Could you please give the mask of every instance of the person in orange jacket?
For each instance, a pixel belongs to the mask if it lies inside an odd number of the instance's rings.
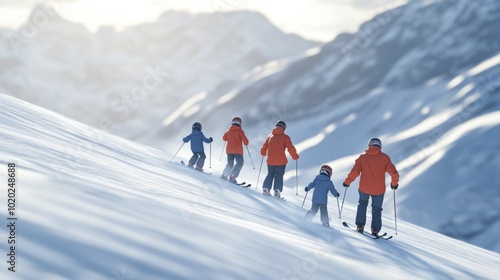
[[[383,200],[386,189],[385,180],[385,174],[388,173],[391,178],[391,189],[397,190],[399,181],[399,175],[397,170],[389,156],[381,151],[382,145],[381,140],[377,138],[371,138],[368,143],[368,148],[365,153],[359,156],[347,177],[344,181],[343,186],[348,187],[360,175],[359,189],[359,199],[356,217],[357,232],[363,232],[366,221],[366,212],[368,203],[370,196],[372,199],[372,215],[371,230],[373,235],[377,235],[381,229],[382,225],[381,216]]]
[[[231,125],[227,131],[223,135],[222,139],[227,142],[226,148],[227,158],[227,164],[222,174],[221,178],[228,180],[233,183],[237,183],[236,179],[239,175],[244,163],[243,152],[243,144],[247,146],[250,143],[241,127],[243,121],[238,117],[234,117],[231,121]]]
[[[261,149],[261,156],[267,156],[268,173],[263,184],[263,195],[269,195],[274,181],[274,196],[280,198],[283,187],[283,178],[285,171],[286,165],[288,162],[285,153],[285,148],[291,156],[293,160],[298,160],[299,156],[288,135],[284,133],[286,126],[284,121],[279,120],[276,123],[275,127],[270,135],[268,136]]]

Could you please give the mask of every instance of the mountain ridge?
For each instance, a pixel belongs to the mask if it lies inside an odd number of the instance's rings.
[[[166,113],[175,110],[183,100],[225,82],[234,80],[255,67],[273,60],[300,54],[318,44],[293,35],[283,33],[271,24],[265,17],[254,12],[233,12],[214,14],[189,14],[181,12],[168,12],[159,17],[156,21],[133,26],[121,31],[105,26],[92,34],[80,24],[73,23],[59,17],[56,9],[39,4],[32,13],[32,17],[46,10],[54,14],[37,23],[33,18],[28,19],[28,25],[35,23],[36,32],[33,36],[24,34],[22,28],[17,31],[1,32],[0,48],[5,49],[0,55],[0,61],[4,74],[0,78],[0,90],[96,127],[104,117],[114,122],[113,133],[136,140],[143,134],[148,134],[148,129],[136,128],[139,122],[144,127],[151,123],[160,124]],[[162,79],[156,83],[152,83],[149,69],[156,69],[163,74]],[[13,36],[21,37],[21,45],[14,51],[9,43]],[[126,114],[120,108],[125,108],[130,113]]]

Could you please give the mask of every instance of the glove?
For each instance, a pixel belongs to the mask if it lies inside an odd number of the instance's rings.
[[[340,196],[340,195],[337,191],[336,195],[333,196],[337,198]]]
[[[305,189],[305,192],[307,192],[309,191],[308,187],[305,187],[304,191]]]
[[[212,141],[213,143],[213,138],[211,137],[209,139],[211,144]]]
[[[347,188],[348,187],[350,186],[348,185],[347,185],[344,181],[343,186]]]
[[[393,190],[397,190],[399,185],[397,183],[395,186],[391,185],[391,189]]]
[[[298,160],[299,159],[299,155],[297,154],[298,155],[294,158],[293,156],[292,159],[294,160]]]

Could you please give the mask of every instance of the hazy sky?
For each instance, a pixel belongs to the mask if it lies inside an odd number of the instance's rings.
[[[57,8],[58,13],[64,18],[74,22],[80,22],[92,31],[103,25],[111,25],[119,29],[142,22],[154,21],[160,14],[170,9],[194,12],[207,12],[211,13],[242,10],[252,10],[261,12],[269,18],[271,22],[287,33],[295,33],[307,38],[322,41],[328,41],[334,38],[340,32],[353,32],[357,30],[359,24],[371,18],[376,14],[406,2],[405,0],[43,0],[0,0],[0,27],[17,28],[26,21],[35,3],[45,3]]]

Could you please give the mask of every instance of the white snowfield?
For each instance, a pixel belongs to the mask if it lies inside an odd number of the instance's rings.
[[[0,196],[0,217],[2,225],[0,279],[330,279],[497,279],[500,272],[500,255],[421,228],[399,220],[397,237],[393,217],[385,213],[383,230],[394,236],[392,240],[372,240],[343,227],[338,217],[337,200],[330,196],[329,207],[332,229],[321,227],[318,215],[312,223],[303,220],[304,214],[311,204],[309,195],[302,210],[303,191],[301,185],[299,195],[295,196],[295,186],[287,186],[284,192],[287,202],[265,197],[253,187],[245,189],[218,180],[219,167],[213,167],[213,175],[197,173],[170,161],[172,155],[118,138],[0,93],[0,180],[2,188]],[[15,163],[16,177],[15,231],[5,231],[10,222],[8,208],[8,163]],[[341,219],[353,225],[356,206],[345,203]],[[7,241],[15,239],[14,251]],[[9,261],[11,252],[15,252],[14,263]],[[256,177],[246,178],[255,185]]]

